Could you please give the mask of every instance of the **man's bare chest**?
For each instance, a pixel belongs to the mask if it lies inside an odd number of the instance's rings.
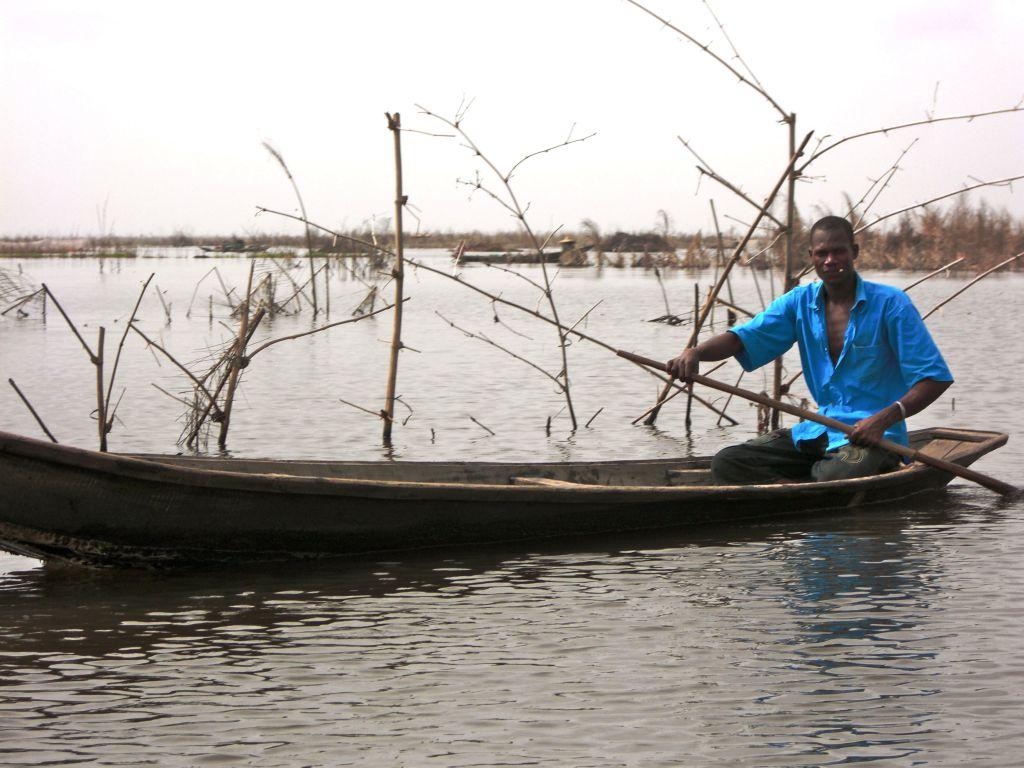
[[[832,364],[836,365],[843,351],[845,338],[850,318],[850,307],[828,301],[826,309],[826,324],[828,339],[828,347]]]

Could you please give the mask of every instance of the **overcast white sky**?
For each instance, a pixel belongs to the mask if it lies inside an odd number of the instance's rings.
[[[524,154],[562,140],[575,123],[575,135],[597,132],[593,139],[532,160],[516,176],[517,189],[538,229],[595,219],[604,230],[650,228],[663,208],[679,229],[710,228],[709,196],[722,211],[746,219],[748,207],[698,175],[676,135],[685,136],[714,168],[761,198],[785,165],[786,133],[768,104],[701,52],[623,0],[399,0],[312,2],[0,0],[0,235],[97,233],[105,203],[107,227],[118,234],[286,232],[298,225],[253,214],[256,205],[295,210],[291,188],[260,142],[268,139],[282,152],[301,186],[311,217],[329,225],[354,226],[373,215],[387,217],[393,196],[392,148],[383,112],[400,110],[405,127],[439,130],[414,104],[452,115],[464,96],[475,99],[464,126],[498,164],[507,167]],[[918,119],[931,109],[942,115],[1012,107],[1024,96],[1024,3],[1016,0],[796,0],[784,2],[717,0],[712,5],[744,58],[778,103],[798,115],[798,128],[837,136]],[[808,216],[815,205],[839,207],[843,189],[856,199],[916,136],[920,138],[874,211],[884,212],[957,188],[972,176],[987,180],[1024,174],[1024,113],[899,132],[849,143],[811,168],[821,179],[800,186],[798,202]],[[455,178],[473,176],[475,160],[452,140],[405,134],[405,189],[427,229],[508,229],[513,222],[493,202],[457,186]],[[650,0],[649,6],[729,57],[729,49],[701,0]],[[1016,191],[992,190],[984,198],[1024,216],[1023,182]]]

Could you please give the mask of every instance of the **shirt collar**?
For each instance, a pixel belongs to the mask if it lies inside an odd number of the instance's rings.
[[[856,273],[856,283],[854,307],[867,300],[866,291],[864,282],[859,273]],[[818,279],[811,287],[813,292],[812,297],[812,306],[816,309],[820,309],[822,305],[822,298],[824,283]]]

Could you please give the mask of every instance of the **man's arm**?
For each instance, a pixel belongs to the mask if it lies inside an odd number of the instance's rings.
[[[856,423],[848,438],[852,444],[867,447],[875,444],[883,438],[886,429],[904,419],[898,404],[894,403],[869,417]],[[923,411],[948,389],[953,381],[940,381],[932,379],[922,379],[912,386],[900,400],[906,411],[908,417]]]
[[[675,378],[683,380],[690,380],[692,376],[699,373],[699,365],[700,361],[711,362],[718,361],[732,357],[743,351],[743,344],[735,333],[727,331],[711,338],[699,344],[695,347],[685,349],[680,355],[667,362],[668,370]]]

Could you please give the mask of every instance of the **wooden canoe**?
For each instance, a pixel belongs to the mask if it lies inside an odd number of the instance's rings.
[[[541,259],[536,252],[523,251],[523,252],[489,253],[463,253],[459,259],[461,264],[539,264]],[[543,252],[543,259],[544,263],[558,263],[562,252]]]
[[[916,462],[884,475],[845,481],[783,485],[709,486],[707,458],[548,463],[292,461],[104,454],[0,432],[0,548],[34,557],[99,566],[154,567],[202,563],[292,559],[657,528],[678,528],[889,502],[944,487],[953,476]],[[1002,433],[932,427],[911,433],[913,447],[965,466],[1007,442]]]

